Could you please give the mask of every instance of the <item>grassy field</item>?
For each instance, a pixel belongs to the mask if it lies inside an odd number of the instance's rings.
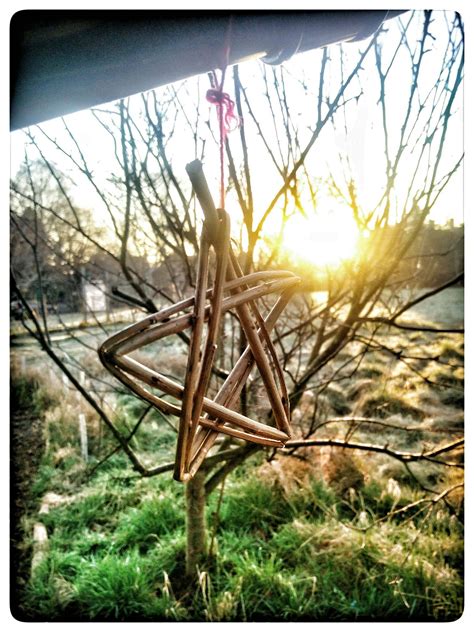
[[[117,451],[98,468],[93,468],[114,446],[91,413],[51,374],[32,363],[22,368],[18,354],[12,373],[13,405],[30,410],[44,420],[42,454],[21,520],[22,539],[18,547],[18,581],[11,602],[14,615],[23,620],[52,621],[341,621],[371,620],[394,621],[451,621],[461,616],[463,605],[462,470],[426,463],[412,465],[412,476],[402,463],[380,454],[324,448],[307,449],[298,457],[282,453],[269,462],[267,453],[259,453],[226,479],[221,505],[219,488],[209,498],[207,518],[214,556],[197,572],[194,584],[184,580],[185,535],[183,486],[171,480],[170,474],[143,480],[133,473],[125,457]],[[335,384],[321,396],[321,424],[317,437],[342,438],[348,430],[339,417],[351,415],[378,419],[379,425],[362,423],[350,428],[351,438],[360,442],[396,445],[398,450],[415,451],[451,441],[463,435],[463,342],[460,336],[447,335],[438,340],[430,333],[411,333],[402,339],[413,355],[429,353],[444,360],[426,368],[430,381],[399,360],[377,352],[369,353],[348,385]],[[173,460],[176,434],[156,412],[133,440],[143,459],[151,464]],[[47,527],[48,550],[30,574],[33,526],[39,519]],[[128,395],[121,395],[119,403],[124,428],[130,427],[143,408]],[[90,460],[87,465],[81,457],[76,416],[83,409],[88,424]],[[439,321],[442,311],[439,301],[422,315],[424,320]],[[302,423],[310,403],[306,397],[295,412],[295,424]],[[462,321],[458,290],[451,320]],[[444,499],[437,496],[445,489],[452,490]],[[37,513],[47,500],[48,512]]]

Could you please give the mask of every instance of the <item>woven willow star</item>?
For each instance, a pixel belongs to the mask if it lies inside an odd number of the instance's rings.
[[[244,276],[230,246],[230,218],[224,210],[215,208],[200,162],[197,158],[185,167],[204,214],[205,220],[201,237],[195,295],[164,309],[121,331],[105,341],[99,350],[101,361],[117,378],[139,396],[164,412],[180,417],[174,473],[175,480],[186,481],[193,477],[220,433],[252,442],[281,448],[290,436],[290,415],[288,397],[282,370],[269,334],[300,281],[293,273],[282,271],[260,272]],[[190,344],[184,384],[180,384],[164,375],[145,366],[130,356],[132,352],[166,336],[182,332],[187,328],[191,328]],[[206,397],[218,341],[218,335],[222,314],[234,309],[249,343],[214,398]],[[256,421],[235,411],[240,393],[254,366],[258,369],[270,403],[276,427]],[[257,307],[256,300],[272,293],[279,294],[279,298],[264,320]],[[212,283],[209,283],[211,247],[214,251],[216,264]],[[182,402],[181,406],[171,403],[151,390],[156,389]],[[203,335],[207,325],[207,334],[203,342]]]
[[[220,210],[218,232],[211,244],[209,227],[205,225],[201,239],[195,295],[166,308],[126,328],[105,341],[98,352],[105,367],[136,394],[162,411],[180,417],[174,476],[177,480],[186,481],[194,475],[220,433],[257,443],[281,448],[290,436],[290,416],[287,393],[283,376],[269,333],[292,295],[300,279],[288,271],[259,272],[244,276],[229,244],[230,224],[228,214]],[[131,353],[169,335],[181,332],[191,327],[190,346],[185,378],[183,385],[133,359]],[[206,397],[210,377],[217,345],[217,340],[222,314],[231,309],[235,310],[247,339],[248,345],[214,398]],[[276,428],[254,420],[233,410],[243,387],[255,364],[260,374],[274,415]],[[259,297],[279,293],[279,297],[264,321],[255,303]],[[215,249],[216,265],[212,286],[208,287],[210,247]],[[153,388],[181,401],[181,406],[171,403],[155,393]],[[207,324],[207,335],[203,336]]]

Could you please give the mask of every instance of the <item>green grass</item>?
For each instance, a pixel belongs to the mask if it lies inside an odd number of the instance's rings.
[[[221,515],[221,524],[224,529],[242,532],[259,532],[265,537],[272,532],[274,528],[286,520],[292,518],[294,512],[292,507],[278,488],[274,489],[269,485],[254,479],[248,481],[244,481],[237,485],[231,487],[231,493],[227,492],[223,504]]]
[[[26,600],[26,614],[35,619],[52,620],[116,621],[161,619],[169,617],[168,608],[173,605],[160,588],[159,576],[156,571],[156,561],[153,557],[140,555],[136,550],[122,556],[111,553],[86,557],[81,557],[72,553],[54,554],[44,563],[30,584]]]
[[[240,474],[227,481],[217,538],[217,553],[210,566],[202,568],[195,584],[183,582],[185,543],[182,485],[158,479],[139,480],[135,486],[117,483],[108,471],[100,473],[76,499],[51,511],[46,522],[50,536],[50,553],[23,595],[23,614],[27,620],[138,621],[259,621],[454,620],[462,610],[462,529],[446,510],[439,509],[437,514],[399,515],[366,531],[360,529],[362,511],[373,522],[389,511],[417,497],[406,487],[401,498],[391,498],[377,480],[370,483],[350,502],[342,501],[317,478],[310,485],[285,492],[271,480],[256,476],[258,464],[248,464]],[[213,496],[209,509],[209,523],[217,500]]]
[[[115,546],[119,549],[125,549],[137,547],[141,552],[145,552],[156,545],[164,535],[172,534],[183,525],[183,502],[170,494],[160,494],[156,497],[148,498],[141,502],[139,506],[127,510],[121,519],[115,533]]]
[[[50,407],[55,401],[47,389],[41,387],[41,383],[37,376],[30,376],[28,377],[14,373],[12,373],[10,387],[10,410],[14,412],[27,408],[31,414],[44,414],[44,411]]]
[[[124,454],[115,453],[89,478],[76,453],[57,460],[57,450],[69,435],[56,426],[69,423],[66,404],[50,419],[52,444],[43,459],[31,492],[38,501],[48,490],[64,495],[67,501],[40,517],[49,533],[49,554],[18,597],[17,610],[21,619],[32,621],[381,621],[452,621],[461,616],[463,605],[463,529],[448,505],[416,504],[423,496],[400,462],[363,459],[365,481],[361,488],[341,496],[323,481],[317,465],[305,480],[281,457],[281,470],[288,473],[289,484],[282,482],[270,465],[263,467],[263,455],[252,458],[226,480],[216,536],[214,557],[197,572],[193,582],[184,578],[186,542],[184,510],[184,486],[171,480],[171,475],[141,479],[133,473]],[[351,384],[331,386],[324,394],[336,415],[362,414],[382,419],[393,416],[410,426],[425,420],[424,405],[441,403],[457,412],[462,406],[463,371],[440,366],[429,374],[447,386],[429,391],[427,403],[421,397],[427,385],[415,380],[405,368],[376,354],[363,364]],[[151,412],[136,437],[134,446],[154,464],[173,459],[176,436],[157,413]],[[38,413],[59,404],[26,379],[19,384],[18,402],[31,402]],[[130,429],[143,411],[143,403],[124,395],[119,403],[124,433]],[[438,465],[413,465],[413,471],[428,488],[437,485],[442,474]],[[462,360],[463,346],[447,339],[432,352],[455,364]],[[219,492],[215,491],[208,501],[207,520],[212,531]],[[398,440],[403,449],[419,449],[418,431]],[[378,426],[364,440],[380,442]],[[38,516],[29,516],[30,528]],[[392,466],[379,476],[384,464]],[[450,498],[450,507],[460,505]]]

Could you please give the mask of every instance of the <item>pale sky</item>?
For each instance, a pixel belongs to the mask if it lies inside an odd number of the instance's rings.
[[[361,99],[358,108],[348,111],[349,124],[351,131],[348,138],[338,129],[337,133],[328,127],[313,149],[308,161],[313,167],[316,174],[323,173],[329,167],[333,172],[337,172],[338,153],[348,154],[359,189],[359,198],[362,204],[370,206],[376,198],[377,187],[384,175],[384,163],[382,154],[380,114],[374,109],[379,87],[372,58],[366,65],[372,67],[373,73],[371,77],[365,72],[364,90],[371,99]],[[64,117],[66,121],[76,135],[80,145],[84,147],[89,161],[97,174],[109,172],[112,158],[110,139],[87,110]],[[453,217],[456,223],[463,222],[462,173],[460,169],[440,198],[430,217],[438,223],[443,223]],[[400,66],[400,73],[387,82],[387,100],[393,133],[406,101],[407,78]],[[459,104],[451,123],[451,129],[446,148],[446,165],[455,162],[462,152],[463,134],[462,110]],[[295,56],[283,65],[293,76],[298,77],[311,71],[321,51],[309,51]],[[173,163],[176,173],[186,179],[184,165],[194,158],[192,140],[183,130],[176,146],[180,148],[174,156]],[[248,61],[241,65],[241,74],[251,97],[261,90],[261,84],[251,77],[260,73],[261,61]],[[23,157],[25,135],[21,130],[11,134],[11,173],[14,175]],[[217,189],[216,175],[218,171],[212,163],[217,157],[217,149],[209,137],[207,144],[209,148],[205,169],[209,182]],[[443,38],[432,44],[433,51],[426,58],[424,70],[427,76],[436,69],[443,51]],[[88,187],[81,187],[75,194],[75,198],[80,205],[87,206],[93,205],[96,214],[101,212],[96,197],[92,197]],[[48,134],[59,139],[64,138],[61,119],[44,122],[41,126]],[[398,32],[395,19],[387,23],[390,31],[384,35],[383,46],[393,46]],[[271,182],[272,168],[264,159],[258,162],[258,171],[263,182]],[[314,118],[314,108],[301,101],[301,125],[305,124],[305,116]],[[363,47],[364,42],[344,45],[349,56],[357,56],[358,49]],[[264,190],[256,188],[257,199],[261,195],[262,209],[269,202]],[[65,168],[66,162],[62,156],[49,153],[60,168]],[[250,123],[245,121],[249,145],[253,142],[250,132]],[[402,166],[409,176],[411,167],[409,161],[404,161]],[[337,45],[329,48],[330,55],[339,55]],[[231,77],[226,87],[232,95]],[[37,137],[41,136],[33,126],[32,131]],[[159,94],[166,91],[166,87],[158,89]],[[139,94],[130,101],[140,100]],[[443,20],[439,14],[435,20]],[[195,82],[191,79],[191,91]]]
[[[328,169],[336,174],[339,158],[337,154],[348,155],[358,187],[359,199],[362,206],[370,207],[377,197],[384,174],[380,113],[375,106],[379,88],[372,57],[364,66],[371,67],[373,74],[364,73],[363,89],[367,98],[361,98],[356,108],[348,109],[347,115],[349,134],[345,136],[341,126],[335,131],[328,125],[309,156],[308,163],[316,175],[325,175]],[[110,138],[94,119],[88,110],[65,116],[66,121],[83,147],[90,165],[98,176],[102,173],[104,178],[112,168],[113,153]],[[409,87],[408,66],[401,64],[399,68],[395,67],[387,84],[387,96],[390,138],[395,136]],[[458,224],[463,221],[462,170],[458,171],[440,198],[430,217],[439,224],[452,217]],[[272,166],[263,154],[260,160],[258,138],[252,138],[253,128],[250,121],[244,121],[251,154],[261,185],[255,187],[257,202],[263,209],[268,203],[268,189],[274,175]],[[445,158],[446,170],[461,156],[463,140],[463,115],[459,98],[458,107],[451,121],[451,130],[446,146]],[[184,165],[195,157],[190,131],[178,127],[174,145],[177,149],[173,155],[173,166],[178,176],[186,180]],[[298,80],[318,67],[321,51],[310,51],[295,56],[282,67]],[[260,75],[262,62],[256,60],[241,64],[241,76],[251,98],[257,101],[263,85],[255,78]],[[205,171],[217,200],[217,147],[210,134],[206,141],[207,152]],[[23,158],[25,133],[17,130],[11,136],[11,174],[14,175]],[[100,203],[88,184],[84,184],[73,194],[79,205],[92,207],[98,219],[101,215]],[[442,36],[433,42],[431,54],[426,56],[424,72],[426,77],[435,72],[439,65],[444,43]],[[302,111],[297,123],[304,131],[304,126],[314,120],[314,103],[309,99],[297,102],[295,108]],[[42,129],[68,146],[60,118],[41,124]],[[394,47],[398,33],[395,18],[386,24],[390,31],[384,35],[383,46]],[[344,45],[344,49],[349,57],[356,57],[364,42]],[[47,152],[61,169],[66,168],[66,161],[60,154]],[[410,162],[404,159],[400,168],[407,173],[402,177],[408,178],[412,169]],[[329,48],[330,55],[339,55],[337,45]],[[232,96],[232,80],[229,72],[227,87]],[[196,80],[190,79],[188,89],[195,90]],[[140,103],[140,94],[131,98],[131,103]],[[33,127],[32,131],[38,139],[42,135]],[[435,17],[441,26],[443,18],[440,14]],[[158,94],[165,94],[167,87],[158,89]],[[203,113],[209,105],[200,103]],[[322,194],[321,198],[331,204],[330,199]],[[215,125],[215,115],[211,111],[211,121]],[[229,142],[238,144],[238,137],[233,142],[231,134]],[[204,86],[207,87],[207,77],[203,77]],[[292,93],[287,96],[291,103]],[[42,142],[44,149],[49,145]]]

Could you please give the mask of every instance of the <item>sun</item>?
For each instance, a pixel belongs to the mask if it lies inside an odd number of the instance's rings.
[[[316,267],[336,267],[345,261],[352,259],[356,256],[360,237],[359,231],[356,223],[352,217],[342,213],[328,212],[323,214],[319,213],[306,218],[301,215],[292,216],[288,221],[285,227],[282,249],[284,253],[299,262],[309,264]]]

